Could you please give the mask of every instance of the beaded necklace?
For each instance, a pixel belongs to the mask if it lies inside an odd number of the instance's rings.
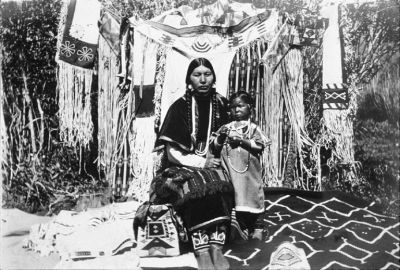
[[[209,147],[209,143],[211,132],[211,124],[213,112],[212,99],[210,99],[209,119],[207,134],[207,138],[205,147],[203,151],[202,151],[195,149],[195,154],[199,156],[204,156],[207,152]],[[195,107],[195,100],[193,96],[192,97],[192,120],[193,130],[191,136],[194,137],[196,136],[195,119],[196,108]]]
[[[251,134],[250,131],[251,124],[250,123],[250,118],[246,123],[238,126],[239,127],[233,127],[235,126],[233,122],[229,127],[228,134],[232,131],[235,131],[240,134],[242,139],[244,139],[246,134]],[[234,167],[231,161],[230,155],[229,154],[227,142],[225,140],[225,148],[229,166],[236,172],[239,173],[244,173],[248,170],[250,161],[250,151],[248,151],[248,156],[247,163],[244,169],[240,170]],[[247,125],[247,130],[244,132],[242,132],[243,128],[245,128]],[[249,136],[248,136],[249,138],[251,137]]]

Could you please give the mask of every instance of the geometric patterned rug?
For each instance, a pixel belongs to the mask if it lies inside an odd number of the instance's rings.
[[[311,269],[400,269],[399,256],[399,217],[391,217],[380,214],[379,210],[374,205],[340,192],[314,192],[284,189],[266,189],[266,211],[264,215],[265,229],[263,242],[248,242],[243,245],[227,244],[224,250],[224,254],[229,260],[232,269],[261,269],[266,270],[270,268],[270,257],[275,248],[284,241],[289,241],[299,248],[304,250]]]

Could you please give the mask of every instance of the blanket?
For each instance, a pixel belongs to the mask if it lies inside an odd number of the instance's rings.
[[[243,245],[232,243],[226,247],[225,255],[229,260],[232,269],[271,269],[270,258],[273,251],[281,243],[287,241],[304,250],[311,269],[399,269],[399,218],[382,215],[378,208],[371,203],[359,200],[354,197],[338,192],[315,192],[297,191],[286,189],[268,189],[266,193],[264,221],[264,239],[260,242],[249,242]]]

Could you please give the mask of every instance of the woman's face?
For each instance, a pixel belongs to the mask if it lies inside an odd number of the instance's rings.
[[[250,115],[250,108],[249,104],[245,103],[240,97],[236,97],[230,105],[230,110],[232,118],[237,121],[245,120],[249,119]]]
[[[195,68],[191,74],[190,79],[193,89],[199,93],[203,94],[208,93],[212,86],[214,82],[214,77],[212,71],[208,68],[204,66],[200,66],[196,68]]]

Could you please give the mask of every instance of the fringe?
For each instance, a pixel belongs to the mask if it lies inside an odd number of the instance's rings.
[[[57,83],[57,87],[59,95],[59,107],[60,129],[60,139],[71,146],[75,146],[79,145],[87,148],[89,143],[92,138],[93,126],[91,116],[91,98],[90,94],[92,85],[93,70],[84,69],[73,66],[62,61],[58,61],[59,67]]]
[[[3,52],[3,46],[1,40],[0,43],[0,150],[1,148],[0,157],[0,182],[3,183],[7,183],[8,185],[8,180],[7,182],[3,182],[3,180],[8,179],[7,177],[6,168],[8,164],[7,159],[9,150],[8,147],[8,143],[7,128],[5,122],[4,113],[4,109],[3,105],[5,98],[3,86],[2,70]]]
[[[289,133],[294,138],[289,142],[294,144],[299,154],[301,168],[305,168],[302,157],[302,150],[304,145],[311,145],[312,142],[308,136],[304,127],[303,86],[302,53],[299,50],[291,49],[273,72],[272,67],[268,65],[264,65],[264,90],[261,94],[260,99],[260,107],[265,109],[264,115],[260,112],[259,123],[261,128],[274,143],[263,153],[262,160],[262,164],[264,169],[263,176],[264,184],[268,186],[282,186],[289,155],[285,154],[281,148],[283,136],[285,136],[283,128],[283,117],[286,112],[290,122],[290,128]],[[302,186],[302,181],[297,178],[295,186],[299,187]]]
[[[282,116],[283,98],[280,90],[281,88],[282,76],[281,72],[272,73],[272,69],[267,66],[264,66],[264,90],[261,94],[261,108],[264,108],[264,113],[260,113],[260,118],[259,120],[260,128],[265,132],[266,136],[274,142],[263,153],[261,161],[263,169],[263,181],[266,186],[281,186],[282,181],[278,176],[280,171],[280,166],[281,162],[279,152],[280,152],[281,132],[281,124],[280,120]]]
[[[348,88],[350,98],[349,103],[349,108],[345,110],[323,110],[323,128],[321,141],[325,142],[325,147],[332,148],[328,146],[333,142],[335,143],[335,147],[332,151],[332,157],[328,161],[328,166],[332,167],[339,163],[342,164],[355,165],[354,156],[353,139],[354,141],[353,124],[353,116],[357,109],[356,97],[357,93],[355,83]]]
[[[304,145],[312,145],[313,143],[310,138],[309,138],[304,126],[305,122],[305,118],[303,102],[303,78],[302,55],[300,50],[292,49],[287,54],[281,65],[285,77],[284,80],[285,84],[282,91],[291,125],[291,132],[293,135],[295,145],[299,154],[300,167],[306,169],[303,160],[303,156],[302,154]],[[303,182],[297,179],[297,187],[303,186]],[[286,165],[287,160],[286,158],[285,163]]]
[[[163,86],[165,78],[165,70],[167,50],[165,46],[159,45],[157,59],[155,85],[155,95],[153,101],[155,105],[155,115],[153,116],[142,118],[136,118],[133,122],[129,139],[130,151],[130,162],[132,178],[129,184],[127,195],[132,196],[139,201],[145,201],[149,199],[149,194],[150,184],[156,173],[162,165],[163,153],[159,153],[153,152],[155,140],[156,140],[156,131],[159,127],[161,114],[161,100],[163,92]],[[147,42],[153,42],[152,40],[148,39]]]
[[[118,120],[119,111],[118,100],[120,93],[120,89],[118,85],[119,80],[117,76],[118,73],[119,63],[118,57],[115,55],[105,39],[100,34],[99,41],[99,47],[98,86],[99,90],[98,99],[98,158],[97,162],[99,171],[103,170],[107,180],[110,184],[112,179],[114,179],[114,172],[115,162],[113,162],[113,151],[116,147],[116,143]]]
[[[282,122],[281,122],[283,106],[283,98],[280,90],[282,86],[283,75],[280,69],[274,73],[274,67],[277,61],[276,59],[279,55],[278,41],[286,24],[281,25],[277,24],[269,37],[265,37],[268,44],[267,49],[259,52],[260,56],[260,62],[264,63],[263,68],[263,81],[261,79],[259,104],[259,108],[265,112],[258,112],[259,119],[258,120],[260,128],[264,131],[267,137],[272,140],[273,143],[268,148],[264,150],[261,158],[261,162],[263,170],[263,181],[265,186],[282,186],[282,180],[279,175],[280,175],[282,171],[280,167],[282,163],[280,154]]]
[[[160,45],[159,46],[157,58],[158,58],[156,69],[155,88],[155,93],[153,102],[155,105],[155,128],[157,132],[160,127],[161,111],[161,102],[163,91],[163,87],[165,79],[167,47]]]
[[[129,141],[131,153],[130,166],[131,166],[132,180],[129,185],[127,196],[132,196],[140,202],[145,201],[149,199],[149,194],[150,184],[155,175],[155,166],[157,159],[156,153],[153,153],[154,144],[156,139],[156,134],[154,131],[154,125],[155,116],[152,116],[144,118],[137,118],[133,121],[132,128],[132,134],[130,134]]]

